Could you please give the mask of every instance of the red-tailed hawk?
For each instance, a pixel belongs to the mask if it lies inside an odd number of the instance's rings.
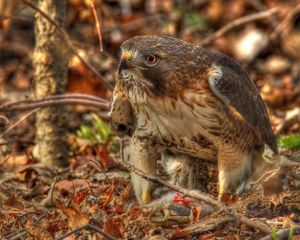
[[[131,133],[130,161],[138,167],[151,174],[156,174],[157,154],[167,150],[178,156],[185,156],[196,161],[201,159],[218,162],[219,198],[225,193],[237,194],[243,191],[256,170],[263,163],[262,156],[265,143],[276,153],[278,152],[275,139],[264,103],[257,89],[243,68],[236,62],[227,56],[172,37],[148,36],[132,37],[121,45],[121,59],[117,73],[111,112],[112,120],[115,124],[117,131]],[[150,192],[152,184],[133,174],[132,179],[136,195],[140,202],[147,203],[150,199]]]

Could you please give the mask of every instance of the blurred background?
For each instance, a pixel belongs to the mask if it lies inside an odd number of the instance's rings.
[[[282,110],[290,109],[299,104],[300,25],[300,13],[294,10],[300,1],[260,0],[223,0],[148,0],[95,0],[94,3],[100,24],[104,52],[99,52],[99,44],[94,17],[88,0],[68,0],[66,21],[65,25],[70,37],[83,56],[92,63],[101,74],[106,82],[113,84],[114,80],[114,74],[117,64],[120,44],[131,36],[140,35],[170,35],[210,48],[220,51],[234,58],[246,67],[252,78],[260,89],[263,97],[270,107]],[[17,94],[23,94],[30,90],[32,78],[32,55],[34,44],[34,11],[18,0],[0,0],[0,83],[1,99],[12,98]],[[85,66],[74,56],[69,62],[68,92],[76,92],[87,93],[99,96],[109,97],[110,94]],[[248,15],[258,14],[274,8],[274,12],[258,19],[234,26],[217,37],[213,34],[224,26]],[[274,115],[273,123],[277,125],[276,118],[279,113]]]
[[[120,45],[124,40],[137,35],[170,35],[227,54],[243,65],[258,88],[267,106],[273,129],[278,138],[280,152],[300,163],[300,0],[68,0],[65,23],[65,30],[81,57],[90,63],[99,72],[100,77],[96,75],[70,51],[68,70],[67,93],[86,93],[110,100],[112,91],[105,85],[114,86],[114,73],[117,69]],[[59,173],[50,168],[37,168],[34,151],[35,137],[35,119],[27,115],[9,131],[0,134],[0,209],[2,203],[7,212],[0,211],[0,226],[6,239],[11,239],[21,233],[25,236],[34,236],[32,223],[27,213],[35,224],[41,225],[54,236],[59,235],[93,220],[107,232],[116,237],[129,238],[138,239],[156,229],[157,225],[150,223],[139,208],[130,205],[128,199],[134,200],[128,173],[121,169],[114,169],[112,158],[116,156],[118,151],[118,139],[112,132],[107,123],[94,113],[95,109],[76,105],[68,114],[68,143],[71,149],[68,156],[69,168],[64,169]],[[0,104],[9,101],[22,99],[27,96],[32,97],[33,67],[33,54],[35,42],[34,29],[35,22],[34,11],[21,0],[0,0]],[[288,199],[286,204],[275,209],[271,202],[251,205],[247,214],[252,217],[268,218],[270,223],[279,228],[293,226],[300,223],[299,196],[300,176],[298,164],[286,182],[290,183],[297,194],[292,193],[294,201]],[[216,236],[229,236],[221,239],[240,239],[240,225],[222,232],[216,230]],[[216,195],[216,168],[211,174],[205,175],[210,193]],[[57,209],[48,212],[49,198],[54,187],[59,193],[55,204]],[[253,229],[247,228],[242,239],[259,239]],[[6,113],[9,120],[19,117],[17,113]],[[100,51],[99,38],[102,38],[103,51]],[[67,207],[59,201],[62,200],[72,205]],[[56,183],[57,175],[63,179]],[[32,204],[42,202],[43,207]],[[288,203],[294,203],[293,208],[289,208]],[[101,29],[96,29],[98,20]],[[113,169],[105,174],[103,170]],[[200,214],[193,221],[199,221]],[[212,239],[210,235],[205,239]]]

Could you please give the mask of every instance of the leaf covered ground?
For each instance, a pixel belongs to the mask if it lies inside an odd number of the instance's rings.
[[[89,1],[69,0],[67,8],[66,29],[70,37],[83,56],[91,62],[101,74],[102,80],[97,77],[75,57],[70,57],[67,93],[85,93],[109,99],[112,91],[106,89],[103,81],[113,85],[120,44],[129,37],[137,35],[172,35],[227,54],[242,63],[258,87],[266,103],[274,131],[277,136],[281,154],[290,160],[283,169],[281,189],[277,195],[267,192],[277,186],[265,186],[263,198],[260,189],[245,194],[231,207],[252,219],[257,219],[273,228],[273,239],[277,239],[276,230],[292,228],[298,229],[300,221],[300,19],[299,1],[260,0],[252,1],[237,0],[225,1],[172,0],[158,1],[129,0],[117,1],[94,1],[101,24],[104,51],[100,52],[94,17]],[[159,203],[141,207],[136,201],[132,189],[129,172],[114,163],[113,159],[120,159],[120,139],[111,132],[108,124],[96,115],[100,113],[91,107],[68,107],[69,119],[66,129],[69,133],[67,140],[70,146],[69,167],[57,170],[38,163],[35,147],[35,124],[33,115],[14,125],[25,113],[11,112],[0,118],[0,239],[55,239],[72,230],[89,223],[120,239],[259,239],[267,235],[237,221],[218,209],[171,192],[159,186],[155,194]],[[34,11],[17,0],[7,0],[0,3],[0,103],[30,97],[33,74],[32,57],[34,43]],[[203,165],[203,181],[208,193],[216,197],[217,173],[215,166]],[[102,239],[101,234],[88,230],[81,230],[65,239]],[[260,13],[274,8],[275,12],[257,20],[249,21],[242,24],[237,20],[252,14]],[[161,166],[158,175],[163,179],[169,179]],[[296,240],[298,233],[290,233]]]

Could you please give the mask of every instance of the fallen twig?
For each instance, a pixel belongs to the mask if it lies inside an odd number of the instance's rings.
[[[0,127],[3,127],[9,124],[10,121],[9,120],[6,116],[2,115],[0,115]]]
[[[109,111],[109,102],[101,98],[89,95],[83,94],[63,94],[61,95],[56,95],[47,97],[40,99],[25,99],[6,103],[0,106],[0,112],[22,111],[36,109],[36,108],[53,106],[71,104],[78,104],[97,108],[105,111]],[[107,115],[105,113],[102,117],[107,119]]]
[[[99,172],[103,174],[108,182],[110,183],[111,186],[112,184],[112,182],[111,181],[105,172],[105,171],[102,166],[99,162],[92,158],[91,160],[90,158],[90,165]]]
[[[9,107],[3,106],[5,107],[0,107],[0,111],[4,112],[17,111],[21,111],[30,110],[42,107],[58,106],[65,105],[69,104],[82,105],[93,107],[104,110],[108,110],[109,109],[109,105],[104,103],[100,103],[95,101],[82,100],[72,99],[66,99],[62,100],[46,100],[40,101],[36,103],[35,102],[26,104],[20,104],[13,106]]]
[[[114,161],[131,172],[133,172],[138,175],[147,180],[166,187],[180,193],[197,200],[203,201],[209,204],[217,207],[233,217],[242,223],[266,233],[270,234],[272,231],[270,227],[266,224],[262,222],[256,221],[248,218],[227,206],[223,203],[213,199],[213,197],[207,194],[203,193],[199,191],[192,190],[187,190],[179,186],[174,185],[169,182],[160,179],[160,178],[146,174],[145,172],[137,168],[131,164],[127,162],[118,159],[114,159]]]
[[[74,45],[72,41],[65,30],[62,28],[53,20],[43,11],[28,0],[19,0],[21,1],[32,8],[33,9],[38,12],[48,21],[61,33],[63,38],[75,56],[89,68],[105,85],[108,89],[112,89],[112,88],[105,80],[104,82],[104,77],[86,60],[80,55],[78,50]]]
[[[208,232],[212,232],[223,228],[229,223],[234,221],[235,220],[233,217],[227,216],[223,216],[216,218],[214,217],[208,218],[204,220],[199,223],[195,223],[188,226],[182,229],[180,229],[174,232],[170,238],[173,239],[179,238],[181,236],[186,236],[187,234],[190,236],[196,235],[200,235]]]
[[[275,8],[273,8],[262,12],[252,14],[236,19],[228,23],[224,26],[215,32],[204,39],[200,44],[202,46],[208,45],[216,39],[219,38],[232,29],[238,26],[251,22],[263,19],[272,16],[279,11]]]
[[[45,199],[42,200],[41,205],[48,207],[51,207],[55,205],[53,201],[53,197],[55,186],[58,181],[58,179],[59,178],[55,177],[52,183],[47,195]]]
[[[64,94],[48,96],[44,98],[39,99],[35,99],[27,98],[21,100],[11,101],[2,105],[1,107],[4,108],[8,108],[14,105],[21,104],[25,104],[42,102],[46,100],[52,100],[71,99],[78,99],[89,100],[104,103],[108,104],[108,101],[102,98],[86,94],[82,94],[77,93],[73,94]]]
[[[86,224],[86,225],[81,226],[71,231],[70,231],[57,239],[58,240],[62,240],[69,236],[78,232],[84,229],[89,230],[91,230],[101,234],[103,236],[108,240],[118,240],[107,233],[105,232],[101,229],[95,226],[90,224]]]
[[[13,123],[0,134],[0,139],[6,134],[17,127],[18,126],[29,117],[33,114],[38,111],[38,107],[37,109],[35,109],[26,114],[19,119],[15,122]]]

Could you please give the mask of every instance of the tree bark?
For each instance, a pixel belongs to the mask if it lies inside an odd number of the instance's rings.
[[[59,31],[37,11],[35,17],[35,35],[36,43],[34,53],[34,92],[36,98],[42,98],[50,95],[61,94],[65,91],[67,80],[68,49]],[[48,165],[61,167],[67,165],[68,149],[65,137],[66,116],[64,108],[60,106],[58,107],[49,107],[39,110],[36,116],[36,136],[38,155],[40,161]],[[64,20],[66,8],[66,0],[38,0],[36,5],[52,19],[57,22],[59,26],[64,27]]]

